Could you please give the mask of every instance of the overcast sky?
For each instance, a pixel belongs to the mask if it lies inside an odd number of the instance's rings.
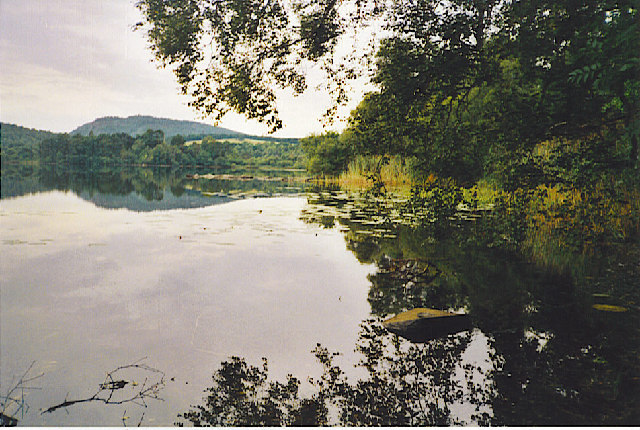
[[[187,99],[179,94],[177,83],[170,70],[159,69],[151,62],[152,56],[142,32],[132,32],[132,26],[142,19],[132,0],[0,0],[0,117],[2,121],[27,127],[60,132],[68,132],[85,123],[104,116],[126,116],[140,114],[176,119],[193,120],[213,124],[212,120],[204,119],[187,106]],[[311,91],[295,98],[285,93],[280,97],[278,107],[285,127],[275,135],[283,137],[299,137],[322,131],[321,116],[328,106],[329,98],[321,92]],[[231,113],[217,125],[250,134],[266,134],[266,126]],[[350,105],[341,111],[344,117],[355,105],[361,95],[356,95]],[[339,130],[342,126],[338,123],[331,127]]]

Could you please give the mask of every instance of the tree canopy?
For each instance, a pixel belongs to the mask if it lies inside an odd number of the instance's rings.
[[[383,2],[375,0],[170,0],[142,0],[138,2],[151,48],[160,64],[173,68],[183,93],[191,97],[191,106],[219,120],[230,109],[266,123],[273,132],[282,126],[276,103],[276,89],[289,88],[298,94],[306,90],[309,65],[318,64],[327,72],[327,81],[337,104],[346,100],[348,80],[370,73],[377,90],[368,94],[350,118],[349,140],[361,154],[386,152],[417,156],[428,170],[469,180],[485,173],[485,167],[506,158],[512,160],[531,152],[535,144],[548,139],[584,139],[599,135],[596,146],[601,158],[625,157],[635,165],[638,152],[640,81],[640,33],[638,27],[638,0],[608,0],[601,2],[582,0],[535,1],[527,0],[395,0]],[[362,36],[367,27],[382,29],[385,37],[373,37],[368,46],[354,44],[352,54],[337,56],[338,40],[355,34]]]
[[[449,69],[445,81],[452,87],[458,86],[473,64],[478,62],[484,41],[499,15],[497,0],[475,2],[430,0],[381,2],[374,0],[265,0],[140,0],[138,5],[146,21],[137,25],[145,28],[151,47],[159,63],[172,68],[184,94],[191,96],[191,104],[197,109],[218,119],[231,109],[262,121],[275,130],[282,126],[277,109],[274,89],[287,87],[299,94],[306,89],[306,71],[310,63],[320,63],[335,86],[334,93],[337,103],[345,99],[344,79],[355,77],[358,70],[352,62],[335,63],[333,55],[339,38],[350,32],[358,32],[364,27],[376,24],[388,31],[404,36],[435,63]],[[354,52],[352,57],[362,56],[362,52]]]

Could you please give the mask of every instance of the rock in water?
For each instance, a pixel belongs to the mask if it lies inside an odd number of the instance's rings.
[[[417,308],[399,314],[383,322],[384,327],[389,331],[416,343],[424,342],[451,334],[470,329],[471,323],[468,315],[464,314],[459,314],[438,310],[426,308]]]

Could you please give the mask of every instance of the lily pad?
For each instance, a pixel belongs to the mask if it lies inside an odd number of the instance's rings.
[[[628,311],[628,308],[627,308],[620,306],[604,304],[595,304],[594,303],[593,308],[597,310],[609,312],[624,312]]]

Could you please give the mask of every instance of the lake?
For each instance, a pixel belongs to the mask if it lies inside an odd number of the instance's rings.
[[[256,366],[266,357],[270,379],[284,381],[289,373],[301,379],[301,394],[314,393],[308,377],[320,378],[323,369],[311,352],[318,344],[340,354],[335,361],[351,381],[367,378],[367,369],[353,366],[364,356],[355,346],[385,338],[402,342],[394,357],[425,365],[424,373],[437,407],[445,411],[444,423],[528,425],[637,423],[640,377],[638,295],[640,264],[637,242],[616,247],[607,252],[581,256],[566,270],[556,271],[504,250],[478,245],[471,239],[483,233],[477,221],[467,221],[443,233],[404,222],[396,210],[386,212],[361,193],[317,188],[278,173],[268,178],[194,179],[191,173],[138,169],[93,173],[26,170],[3,174],[0,207],[0,322],[0,395],[6,395],[26,372],[24,388],[11,392],[16,401],[4,410],[25,426],[107,425],[174,425],[179,414],[200,403],[220,363],[235,355]],[[468,312],[474,321],[472,330],[418,345],[379,330],[379,320],[416,307]],[[120,377],[140,388],[156,386],[159,390],[133,402],[117,391],[112,404],[90,400],[41,413],[66,401],[87,399]],[[404,398],[402,384],[393,385],[401,388],[384,396]],[[127,365],[113,379],[105,380],[106,373]]]

